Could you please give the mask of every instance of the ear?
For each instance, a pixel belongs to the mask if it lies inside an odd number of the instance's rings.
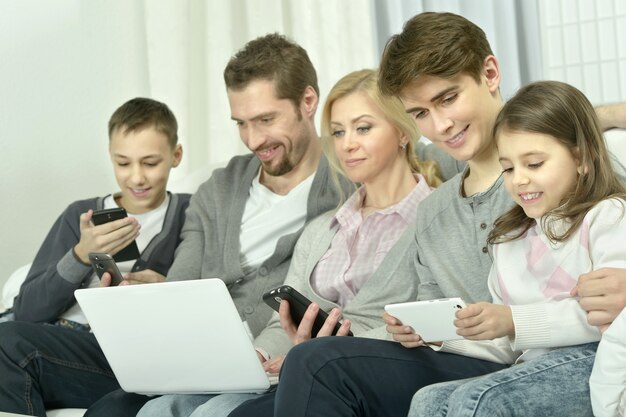
[[[483,66],[483,72],[482,76],[492,94],[497,92],[500,86],[501,79],[501,75],[499,69],[499,64],[495,56],[489,55],[484,59]]]
[[[173,160],[172,167],[177,167],[180,163],[182,159],[183,153],[182,145],[181,144],[177,144],[174,150],[173,155],[174,156]]]
[[[580,151],[578,147],[574,147],[571,151],[577,166],[577,171],[578,175],[583,175],[588,173],[589,169],[587,165],[582,163],[580,156]]]
[[[318,105],[319,99],[318,95],[315,90],[312,86],[307,86],[304,92],[300,105],[301,110],[304,116],[311,119],[314,117]]]

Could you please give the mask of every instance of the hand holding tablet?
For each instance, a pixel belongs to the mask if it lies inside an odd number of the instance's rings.
[[[455,319],[455,313],[466,305],[461,298],[447,298],[440,299],[391,304],[385,306],[385,311],[389,314],[399,319],[403,325],[410,326],[426,343],[463,339],[456,333],[457,329],[453,323]]]

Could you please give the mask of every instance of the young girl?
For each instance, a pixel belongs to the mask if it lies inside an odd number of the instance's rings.
[[[593,107],[580,91],[561,82],[537,82],[524,87],[503,107],[496,120],[493,132],[497,145],[506,188],[517,205],[497,220],[489,238],[493,245],[494,260],[488,283],[494,302],[472,304],[457,313],[458,334],[466,339],[442,343],[441,350],[496,361],[509,357],[514,366],[479,378],[442,383],[423,388],[413,398],[409,416],[491,416],[499,413],[490,406],[492,396],[505,396],[507,415],[523,415],[528,400],[533,401],[546,396],[523,398],[511,387],[511,382],[529,376],[528,382],[538,393],[549,388],[557,397],[560,390],[571,390],[568,380],[571,375],[551,365],[568,361],[578,362],[574,368],[578,375],[591,372],[599,329],[588,324],[585,312],[570,294],[580,274],[603,267],[626,267],[626,249],[623,244],[626,227],[625,205],[626,191],[612,171],[603,137]],[[547,415],[591,415],[591,406],[586,410],[549,400],[541,407]],[[577,395],[590,396],[586,390]]]

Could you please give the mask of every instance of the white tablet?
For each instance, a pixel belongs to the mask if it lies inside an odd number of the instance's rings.
[[[391,315],[397,318],[405,325],[411,326],[415,331],[426,342],[436,342],[463,339],[462,337],[456,334],[457,329],[452,322],[455,320],[455,312],[466,306],[461,298],[445,298],[432,300],[390,304],[385,306],[385,311]]]

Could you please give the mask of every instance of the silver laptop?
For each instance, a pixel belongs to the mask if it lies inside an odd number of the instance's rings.
[[[245,324],[241,320],[233,301],[223,281],[219,279],[196,280],[103,288],[80,289],[75,291],[75,295],[111,367],[124,391],[144,394],[191,393],[264,392],[270,387],[270,380],[261,365]]]

